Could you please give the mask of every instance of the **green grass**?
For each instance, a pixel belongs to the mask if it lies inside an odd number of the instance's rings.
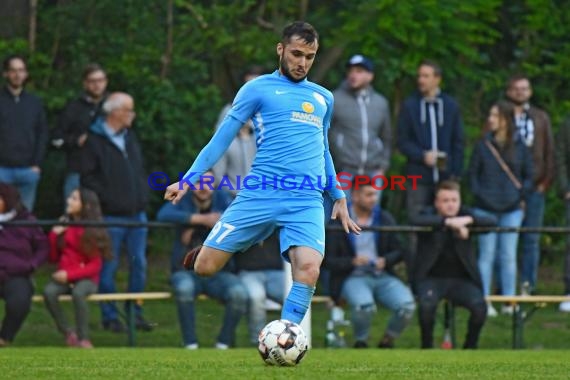
[[[271,367],[264,364],[254,349],[238,349],[227,351],[205,349],[191,352],[177,349],[101,349],[90,351],[59,348],[22,348],[0,351],[0,370],[4,379],[75,379],[79,377],[91,379],[239,379],[388,379],[568,379],[568,353],[561,351],[522,352],[481,350],[477,352],[400,350],[389,351],[371,350],[338,350],[316,349],[311,350],[301,364],[294,368]]]
[[[329,312],[324,304],[313,305],[313,348],[297,368],[275,368],[265,366],[254,348],[249,348],[245,319],[240,322],[236,336],[237,348],[227,351],[211,350],[221,326],[223,306],[212,300],[197,302],[197,332],[201,349],[194,351],[181,350],[181,342],[174,300],[146,302],[145,317],[159,325],[153,332],[137,334],[137,349],[125,348],[127,340],[126,334],[112,334],[101,329],[97,304],[91,304],[90,329],[95,351],[65,349],[63,339],[55,329],[53,321],[42,304],[36,303],[12,347],[0,350],[0,379],[40,378],[75,379],[81,376],[86,378],[199,379],[207,378],[256,379],[290,378],[294,376],[311,379],[366,378],[401,379],[493,379],[570,379],[570,315],[558,312],[556,304],[537,311],[527,323],[525,330],[526,351],[511,351],[511,318],[503,316],[488,320],[482,331],[479,351],[444,350],[419,351],[419,329],[416,317],[397,342],[397,351],[383,351],[373,348],[366,350],[324,350],[325,325]],[[148,291],[170,291],[168,252],[170,245],[169,239],[153,237],[149,243]],[[561,294],[561,279],[557,265],[542,267],[540,293],[545,294]],[[386,310],[380,309],[374,320],[369,342],[372,347],[379,341],[390,315]],[[468,316],[464,310],[457,309],[457,333],[459,344],[463,342]],[[35,276],[37,294],[43,289],[53,268],[45,266]],[[118,277],[118,290],[124,292],[127,271],[123,264]],[[435,345],[439,347],[443,333],[441,313],[435,331]],[[279,313],[271,312],[268,320],[278,319]],[[71,304],[67,303],[65,307],[72,320]],[[347,331],[347,341],[352,344],[351,329]]]

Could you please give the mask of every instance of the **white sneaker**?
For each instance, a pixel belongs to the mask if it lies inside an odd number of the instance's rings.
[[[501,314],[508,315],[513,315],[513,314],[515,310],[518,310],[518,305],[517,306],[511,305],[503,305],[501,308]],[[517,309],[515,309],[516,307]]]
[[[493,307],[492,303],[488,303],[487,306],[487,316],[489,317],[493,317],[493,318],[498,316],[498,314],[497,310]]]
[[[215,345],[215,348],[221,350],[225,350],[229,349],[229,345],[219,342],[218,341]]]
[[[570,313],[570,301],[566,301],[561,303],[560,302],[559,309],[561,312],[566,312]],[[569,297],[570,297],[570,295],[566,295]]]
[[[282,305],[268,298],[265,301],[265,310],[270,311],[277,311],[281,310],[282,306]]]
[[[199,348],[199,347],[197,343],[193,343],[191,344],[185,345],[185,347],[184,348],[188,350],[195,350]]]

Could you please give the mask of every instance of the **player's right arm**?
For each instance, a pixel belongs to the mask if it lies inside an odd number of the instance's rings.
[[[254,84],[255,80],[247,83],[241,88],[233,102],[231,109],[208,144],[202,150],[190,168],[179,182],[174,183],[167,187],[164,198],[176,204],[192,186],[205,172],[213,167],[223,155],[243,125],[257,112],[259,101],[259,92]]]

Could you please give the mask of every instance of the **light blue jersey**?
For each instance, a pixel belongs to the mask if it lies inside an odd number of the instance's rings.
[[[329,91],[309,81],[293,82],[277,71],[272,74],[261,76],[245,84],[239,91],[229,112],[212,139],[200,153],[189,171],[184,177],[187,183],[196,183],[199,176],[216,163],[227,148],[243,124],[250,119],[254,122],[257,146],[257,152],[248,178],[252,179],[244,189],[240,191],[234,201],[213,228],[203,245],[231,253],[244,251],[252,245],[265,239],[278,228],[283,257],[288,260],[288,249],[293,246],[307,246],[324,255],[325,236],[322,188],[326,188],[333,199],[344,198],[344,192],[337,188],[338,183],[328,147],[327,135],[333,110],[333,96]]]
[[[218,160],[242,125],[251,119],[255,127],[257,151],[248,180],[248,188],[259,186],[259,192],[266,188],[274,188],[310,194],[326,189],[334,200],[345,196],[337,186],[336,174],[329,151],[327,135],[332,115],[334,102],[332,93],[323,87],[309,81],[293,82],[276,70],[271,74],[261,76],[245,84],[238,93],[227,116],[210,142],[200,154],[185,177],[191,184]]]

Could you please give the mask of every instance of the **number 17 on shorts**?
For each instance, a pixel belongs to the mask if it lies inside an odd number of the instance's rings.
[[[207,241],[212,241],[215,237],[214,241],[218,244],[222,242],[224,238],[234,230],[235,230],[235,226],[232,225],[227,223],[223,223],[219,220],[214,226],[207,238]]]

